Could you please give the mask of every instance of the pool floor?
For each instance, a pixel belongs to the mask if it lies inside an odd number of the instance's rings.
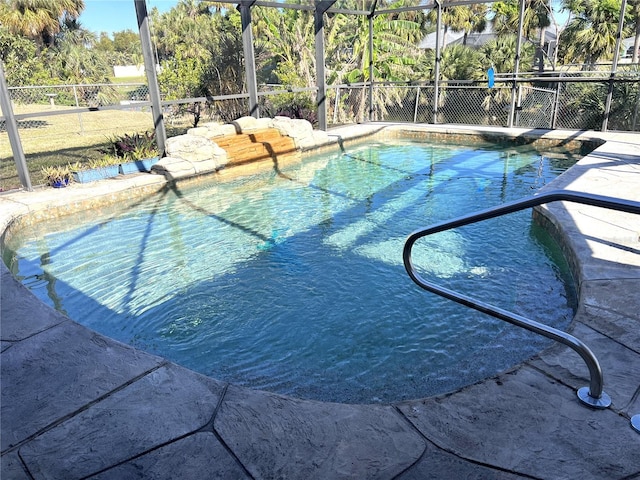
[[[346,403],[387,403],[451,391],[513,366],[550,344],[539,337],[424,292],[412,285],[402,265],[401,252],[405,236],[418,227],[532,194],[576,161],[569,155],[545,155],[527,146],[441,145],[398,141],[350,147],[344,152],[311,157],[299,165],[232,182],[171,189],[123,211],[74,217],[72,231],[66,218],[23,231],[24,241],[10,263],[17,276],[43,300],[94,330],[209,376],[237,384],[303,398]],[[542,229],[532,224],[530,212],[435,236],[416,250],[418,266],[453,289],[466,290],[501,307],[564,329],[573,316],[575,300],[572,278],[559,248]]]

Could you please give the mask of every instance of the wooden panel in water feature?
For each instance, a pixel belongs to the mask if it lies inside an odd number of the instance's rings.
[[[296,148],[294,140],[286,136],[282,136],[277,129],[266,129],[253,132],[221,137],[213,138],[217,145],[225,150],[228,155],[228,161],[227,166],[239,165],[251,162],[268,159],[276,163],[280,160],[295,158],[299,159],[301,155]]]

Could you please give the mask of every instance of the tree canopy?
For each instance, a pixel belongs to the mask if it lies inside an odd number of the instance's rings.
[[[112,33],[88,31],[81,25],[84,0],[0,0],[0,54],[6,65],[7,76],[11,85],[66,82],[103,82],[109,80],[111,66],[118,64],[142,64],[142,55],[137,31],[127,30]],[[244,70],[240,15],[232,6],[200,0],[182,0],[164,14],[153,8],[150,14],[155,55],[163,67],[161,78],[166,94],[184,96],[236,93],[244,90]],[[368,17],[330,13],[325,16],[326,81],[330,84],[368,81],[371,66],[376,81],[416,81],[431,79],[433,72],[434,54],[418,48],[420,41],[435,28],[435,11],[417,11],[402,9],[409,4],[407,0],[377,0],[378,10],[396,9],[395,13],[373,16],[374,56],[369,50]],[[484,4],[443,8],[445,30],[465,33],[461,45],[450,45],[443,50],[441,68],[442,78],[478,80],[490,64],[502,72],[512,69],[515,37],[518,26],[518,0],[504,0],[493,4],[489,12]],[[258,82],[268,84],[279,84],[295,87],[314,87],[316,74],[313,12],[306,10],[280,8],[252,7]],[[559,37],[559,57],[561,61],[588,65],[613,59],[621,0],[563,0],[563,6],[571,15],[567,27]],[[521,61],[521,71],[533,67],[531,44],[544,45],[544,32],[555,20],[548,0],[526,0],[523,34],[526,40]],[[640,45],[640,0],[628,0],[624,36],[635,36],[634,62]],[[467,35],[482,31],[490,22],[497,37],[494,41],[474,49],[465,45]],[[346,0],[341,7],[359,9],[361,0]],[[288,0],[304,4],[306,0]]]
[[[65,21],[78,19],[84,8],[84,0],[3,0],[0,4],[0,24],[7,28],[12,34],[19,34],[34,40],[40,45],[51,45]]]

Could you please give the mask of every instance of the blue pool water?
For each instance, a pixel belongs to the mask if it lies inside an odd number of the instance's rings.
[[[90,328],[220,380],[305,398],[354,403],[389,402],[446,392],[494,374],[531,356],[548,344],[546,340],[423,291],[411,282],[402,265],[402,246],[407,235],[419,227],[532,194],[576,161],[568,155],[544,155],[526,147],[431,145],[399,141],[393,145],[371,144],[348,148],[347,152],[308,158],[301,164],[230,182],[168,187],[162,194],[124,206],[53,221],[18,231],[4,251],[5,262],[38,297]],[[425,276],[501,307],[563,329],[573,316],[574,297],[572,280],[559,250],[544,231],[532,223],[530,211],[516,214],[428,237],[415,247],[414,260]]]

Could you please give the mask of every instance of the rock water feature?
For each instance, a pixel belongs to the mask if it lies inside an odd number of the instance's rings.
[[[153,168],[153,172],[164,175],[169,181],[201,174],[216,172],[228,167],[257,162],[277,167],[279,162],[283,162],[300,159],[302,151],[330,143],[328,135],[323,131],[314,130],[310,122],[306,120],[278,116],[272,119],[266,118],[242,117],[229,124],[206,123],[198,127],[189,129],[186,134],[167,139],[166,144],[167,156],[161,159]]]

